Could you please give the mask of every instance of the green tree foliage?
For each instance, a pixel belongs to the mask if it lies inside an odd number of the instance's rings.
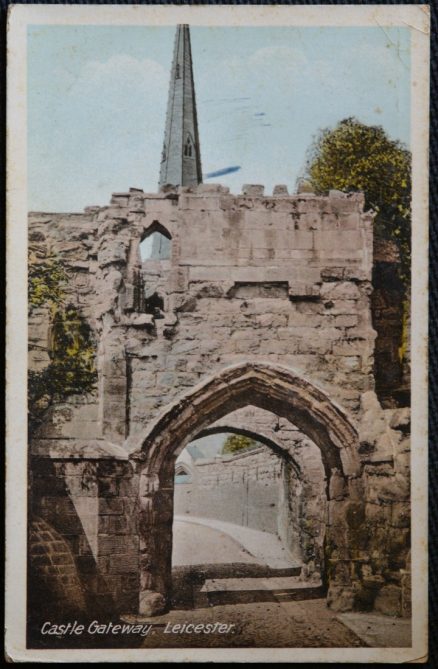
[[[223,454],[233,454],[237,453],[257,447],[257,442],[253,439],[249,437],[239,434],[233,434],[227,437],[222,450]]]
[[[51,325],[50,330],[49,353],[50,361],[47,367],[42,370],[29,370],[28,379],[28,405],[29,427],[31,433],[43,421],[45,413],[52,404],[64,401],[71,395],[88,393],[94,390],[97,376],[95,365],[95,345],[89,325],[74,306],[67,302],[65,290],[68,280],[68,276],[60,262],[51,255],[46,260],[40,261],[30,258],[28,276],[28,293],[29,315],[37,308],[48,307]]]
[[[316,193],[325,193],[331,189],[335,189],[347,192],[363,191],[365,195],[365,208],[376,211],[375,226],[375,234],[395,241],[400,249],[403,280],[407,283],[410,273],[411,205],[411,154],[402,143],[389,139],[382,127],[364,125],[354,118],[349,118],[342,121],[333,129],[326,129],[321,132],[314,142],[309,152],[306,168],[306,174]]]

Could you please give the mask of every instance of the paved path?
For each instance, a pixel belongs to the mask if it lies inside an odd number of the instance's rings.
[[[146,619],[154,625],[154,633],[145,639],[143,647],[158,648],[199,647],[209,648],[216,647],[263,647],[267,648],[280,647],[302,648],[335,647],[362,647],[367,645],[356,634],[341,623],[333,612],[328,609],[324,599],[316,599],[307,601],[275,602],[223,605],[191,610],[174,610],[163,616]],[[167,623],[179,624],[186,623],[224,623],[233,626],[230,633],[222,634],[179,634],[164,633]],[[139,619],[132,616],[130,620]]]
[[[265,590],[266,591],[279,591],[304,590],[313,584],[300,580],[300,577],[289,576],[277,577],[251,577],[206,579],[201,589],[201,592],[236,592],[245,591],[247,592]],[[320,580],[313,585],[315,587],[320,585]]]
[[[243,546],[227,534],[218,530],[202,525],[175,519],[173,530],[173,546],[172,565],[177,566],[197,564],[223,564],[234,563],[265,564],[245,550]]]
[[[175,516],[174,525],[174,545],[173,562],[174,566],[191,564],[243,562],[267,565],[274,569],[280,569],[298,565],[291,557],[276,535],[233,524],[205,518],[179,516]]]
[[[399,619],[388,616],[384,616],[376,614],[360,613],[351,613],[338,614],[338,619],[342,622],[354,632],[370,646],[375,647],[398,647],[402,648],[411,646],[411,639],[412,627],[410,619]]]

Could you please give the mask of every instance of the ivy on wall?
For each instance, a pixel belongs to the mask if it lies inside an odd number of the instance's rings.
[[[50,333],[48,345],[48,351],[50,359],[48,366],[41,370],[28,370],[28,409],[29,429],[31,433],[41,424],[48,408],[57,402],[62,402],[72,395],[86,394],[94,390],[97,378],[95,366],[95,356],[96,348],[91,329],[76,307],[67,301],[66,288],[68,281],[68,275],[61,262],[51,254],[44,261],[29,256],[28,281],[28,303],[29,317],[33,314],[36,308],[48,307],[50,322]]]

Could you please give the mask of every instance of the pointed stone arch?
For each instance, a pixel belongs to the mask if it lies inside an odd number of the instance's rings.
[[[358,434],[345,412],[322,391],[287,368],[263,363],[248,362],[226,368],[197,386],[168,407],[160,417],[145,430],[132,450],[132,458],[146,462],[150,473],[159,476],[166,473],[168,463],[174,459],[194,437],[209,425],[233,411],[249,404],[268,410],[291,421],[320,448],[327,473],[335,469],[345,476],[356,476],[361,468],[357,452]]]
[[[150,260],[169,260],[171,253],[171,244],[172,236],[168,229],[158,221],[154,220],[142,233],[138,245],[138,251],[142,262]]]
[[[143,230],[140,240],[141,243],[143,241],[152,234],[156,232],[160,233],[169,240],[172,240],[172,236],[168,229],[161,223],[157,220],[155,220]]]
[[[130,450],[130,458],[137,462],[139,477],[140,597],[139,610],[146,615],[164,610],[169,602],[172,585],[171,572],[174,474],[175,460],[184,447],[209,425],[235,410],[249,404],[268,410],[291,421],[319,447],[328,480],[328,494],[335,533],[328,536],[329,553],[327,563],[338,550],[337,536],[342,536],[342,565],[350,558],[349,533],[343,529],[350,498],[355,497],[354,514],[361,513],[354,486],[360,473],[360,462],[357,454],[358,434],[345,412],[322,391],[287,368],[261,363],[247,362],[226,368],[201,383],[166,408],[160,417],[147,427]]]

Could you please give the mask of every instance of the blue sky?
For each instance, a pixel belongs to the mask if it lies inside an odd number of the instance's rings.
[[[409,144],[410,110],[410,37],[408,28],[368,27],[364,28],[192,27],[191,32],[203,174],[238,164],[242,170],[216,179],[238,194],[243,183],[264,183],[269,194],[275,184],[286,183],[291,189],[302,172],[308,148],[319,129],[332,126],[345,117],[355,116],[364,123],[383,126],[390,137]],[[154,193],[157,189],[175,27],[113,26],[36,26],[28,27],[28,208],[35,211],[80,211],[87,205],[108,203],[111,193],[137,186]]]

